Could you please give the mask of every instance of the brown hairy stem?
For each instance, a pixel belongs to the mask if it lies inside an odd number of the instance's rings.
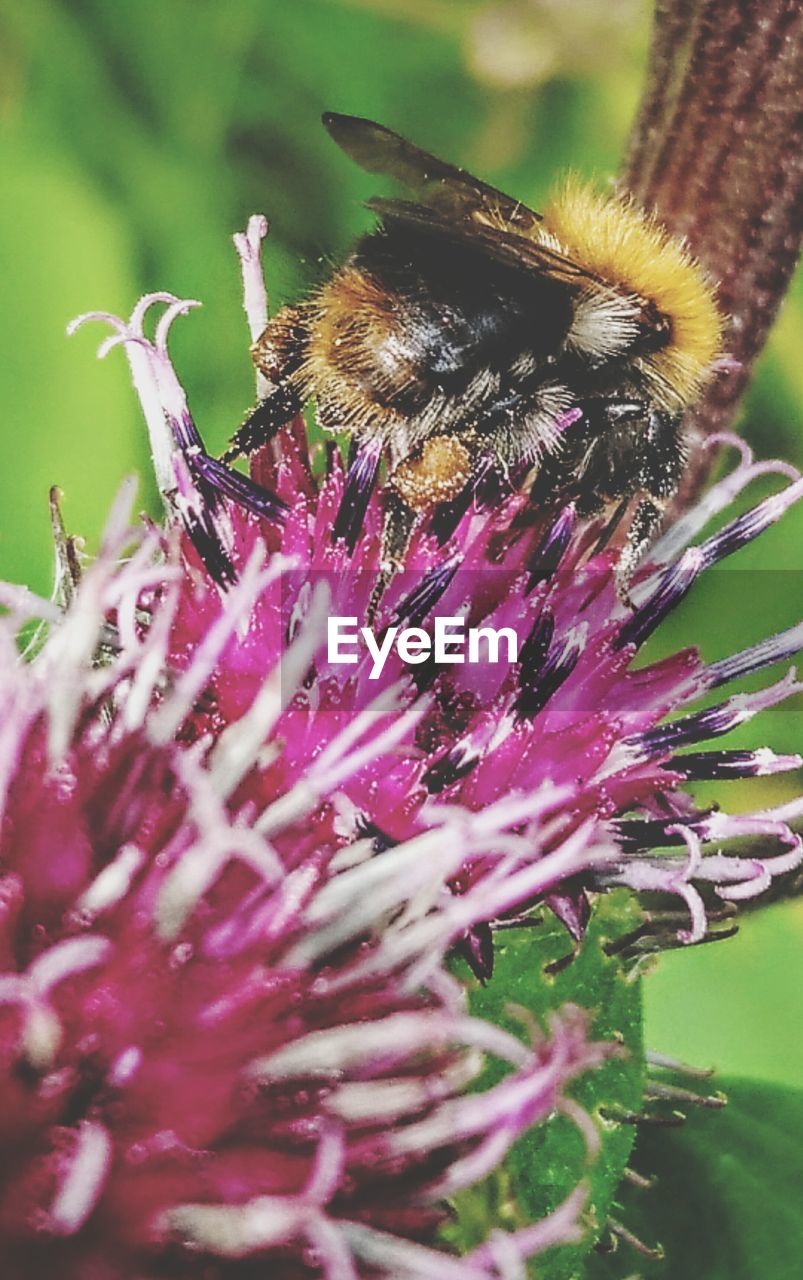
[[[719,372],[690,419],[691,433],[721,430],[729,425],[787,287],[800,252],[803,222],[803,5],[800,0],[657,0],[648,82],[633,127],[622,183],[646,209],[653,209],[673,232],[684,237],[717,285],[720,304],[728,319],[724,348],[735,363]],[[692,465],[691,486],[702,481],[702,462]]]

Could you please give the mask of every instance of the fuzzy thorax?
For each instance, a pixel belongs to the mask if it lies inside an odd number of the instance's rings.
[[[658,401],[668,409],[685,408],[699,392],[721,350],[722,321],[712,286],[682,243],[672,237],[655,217],[641,210],[631,198],[605,195],[571,175],[554,192],[545,211],[542,235],[586,269],[610,283],[616,293],[628,295],[653,308],[670,323],[669,339],[660,349],[638,357],[638,364]]]

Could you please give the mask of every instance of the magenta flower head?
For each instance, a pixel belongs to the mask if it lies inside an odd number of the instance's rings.
[[[453,1261],[429,1246],[449,1195],[493,1169],[519,1134],[564,1104],[563,1091],[576,1074],[599,1064],[612,1047],[588,1042],[582,1012],[567,1008],[532,1046],[466,1013],[460,989],[443,968],[444,953],[481,903],[455,914],[446,883],[461,868],[504,857],[495,877],[501,886],[530,864],[533,841],[554,805],[551,794],[511,797],[476,813],[444,806],[391,851],[375,857],[375,839],[361,830],[355,800],[412,736],[428,705],[391,688],[341,724],[334,693],[308,677],[320,646],[326,601],[315,589],[278,674],[270,629],[284,556],[266,557],[257,529],[228,510],[236,535],[253,544],[235,585],[222,596],[174,536],[128,528],[129,491],[115,508],[101,550],[65,615],[13,588],[3,595],[12,617],[3,630],[2,976],[0,980],[3,1180],[0,1213],[5,1275],[22,1280],[53,1273],[80,1280],[168,1275],[251,1276],[267,1264],[274,1276],[494,1276],[547,1245],[577,1238],[581,1192],[545,1220]],[[49,634],[34,662],[21,666],[13,654],[13,626],[33,615],[45,618]],[[508,1071],[497,1087],[469,1094],[485,1053],[500,1059]],[[299,685],[288,706],[283,680]]]
[[[680,943],[706,937],[710,899],[751,897],[801,862],[801,842],[788,825],[802,806],[737,815],[697,809],[682,786],[688,778],[741,776],[797,767],[799,758],[703,747],[799,688],[792,671],[758,693],[725,695],[699,711],[694,703],[748,672],[785,661],[801,644],[801,627],[709,666],[691,651],[635,668],[638,649],[703,572],[775,522],[803,491],[789,467],[741,462],[654,547],[635,582],[633,610],[616,595],[615,556],[569,506],[547,521],[519,496],[485,487],[413,531],[402,569],[389,579],[379,560],[382,507],[375,456],[361,452],[345,470],[335,449],[313,467],[300,422],[260,455],[250,479],[207,456],[166,350],[170,324],[193,304],[160,294],[141,303],[128,324],[107,316],[130,359],[169,513],[165,528],[129,524],[130,490],[117,501],[97,560],[79,577],[74,561],[66,610],[10,587],[3,592],[0,765],[2,888],[0,1230],[9,1280],[142,1280],[146,1277],[463,1280],[523,1277],[526,1258],[602,1229],[582,1186],[548,1215],[456,1254],[438,1233],[456,1193],[493,1175],[522,1135],[561,1109],[578,1123],[593,1154],[599,1129],[570,1095],[573,1081],[621,1051],[594,1038],[588,1016],[570,1004],[518,1037],[472,1014],[450,958],[461,949],[478,977],[492,977],[495,933],[545,902],[580,945],[596,898],[615,886],[681,897]],[[786,480],[783,490],[705,538],[704,529],[758,474],[771,468]],[[253,327],[261,314],[258,220],[240,242]],[[19,661],[14,636],[32,618],[45,628],[34,660]],[[487,660],[449,662],[464,630]],[[168,304],[151,341],[142,327],[151,302]],[[729,851],[744,836],[759,841],[754,856]]]

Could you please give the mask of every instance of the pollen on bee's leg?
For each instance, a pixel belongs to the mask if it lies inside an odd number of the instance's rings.
[[[639,503],[633,516],[616,568],[616,588],[618,597],[625,607],[634,609],[635,605],[631,597],[630,591],[636,572],[653,536],[660,526],[663,516],[663,504],[654,498],[643,498]]]
[[[390,478],[391,484],[407,505],[415,511],[422,511],[439,503],[451,501],[460,494],[471,474],[471,458],[467,449],[456,436],[443,435],[431,437],[415,453],[398,464]]]

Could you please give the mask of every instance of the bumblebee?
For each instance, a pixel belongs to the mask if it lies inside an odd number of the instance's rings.
[[[627,198],[601,195],[573,178],[562,182],[541,215],[463,170],[437,159],[385,127],[361,118],[328,113],[322,121],[337,144],[369,173],[399,180],[414,198],[374,198],[368,202],[380,224],[360,240],[341,268],[300,305],[283,308],[253,345],[253,359],[268,382],[268,393],[233,438],[226,460],[257,449],[313,399],[322,428],[351,436],[352,454],[344,501],[333,532],[353,547],[381,456],[386,460],[388,493],[383,553],[386,569],[400,558],[416,518],[467,506],[479,479],[492,466],[514,478],[533,474],[531,496],[540,505],[573,500],[582,516],[615,508],[619,519],[632,510],[617,568],[622,598],[640,557],[654,534],[685,467],[681,417],[705,384],[719,351],[722,325],[711,285],[681,244]]]

